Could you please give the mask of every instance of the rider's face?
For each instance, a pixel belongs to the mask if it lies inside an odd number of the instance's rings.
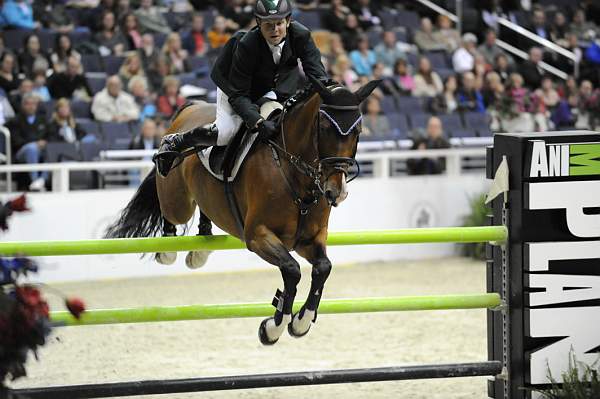
[[[266,20],[260,21],[260,29],[263,36],[268,43],[272,45],[277,45],[284,39],[286,35],[289,22],[287,19],[280,19],[276,20]]]

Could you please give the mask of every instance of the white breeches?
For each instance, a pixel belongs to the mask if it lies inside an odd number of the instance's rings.
[[[217,102],[216,117],[215,123],[218,130],[217,145],[220,146],[227,145],[237,132],[241,126],[243,122],[242,118],[237,114],[235,112],[228,101],[228,97],[221,89],[217,88],[217,95],[216,100]]]

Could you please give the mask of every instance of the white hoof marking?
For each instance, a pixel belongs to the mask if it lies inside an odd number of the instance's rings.
[[[175,261],[177,257],[177,253],[175,252],[168,252],[164,253],[157,253],[155,258],[158,263],[165,265],[172,265]]]
[[[192,269],[196,269],[201,267],[205,265],[209,256],[212,251],[190,251],[186,256],[185,261],[188,268]]]
[[[269,340],[269,341],[273,341],[279,338],[282,334],[285,328],[291,320],[292,315],[288,314],[283,314],[282,322],[278,325],[276,325],[274,319],[269,319],[266,323],[265,328],[266,334]]]
[[[314,310],[305,310],[302,318],[301,319],[299,313],[295,314],[292,323],[292,328],[295,334],[302,335],[306,333],[310,328],[313,318],[314,320],[315,312]]]

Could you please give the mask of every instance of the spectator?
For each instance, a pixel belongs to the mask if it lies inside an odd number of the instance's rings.
[[[378,15],[378,11],[370,0],[360,0],[350,3],[356,7],[352,11],[357,17],[360,25],[363,30],[367,30],[375,28],[380,28],[381,24],[381,20]]]
[[[17,116],[8,122],[7,126],[11,132],[11,145],[14,158],[17,162],[31,164],[36,164],[42,162],[42,152],[46,145],[46,141],[43,139],[46,133],[46,125],[43,119],[37,115],[39,100],[34,94],[27,94],[22,98],[21,109]],[[29,173],[31,183],[28,188],[32,191],[44,191],[48,176],[47,172],[33,171]]]
[[[370,49],[368,40],[367,36],[362,35],[358,40],[358,49],[350,52],[350,59],[352,63],[354,69],[359,76],[372,76],[372,66],[376,63],[376,59],[374,51]]]
[[[510,76],[514,71],[514,68],[509,64],[509,60],[507,54],[498,54],[495,59],[493,70],[498,74],[504,84],[508,80]]]
[[[117,18],[117,20],[121,21],[124,26],[126,23],[125,19],[126,19],[128,15],[133,13],[135,11],[132,8],[129,0],[118,0],[116,6],[114,7],[114,11]],[[123,29],[123,32],[127,32],[127,30]],[[137,17],[136,19],[136,26],[137,24]]]
[[[415,96],[420,96],[434,97],[443,92],[443,84],[439,75],[431,69],[431,64],[428,58],[423,56],[419,58],[419,67],[417,73],[414,78],[414,82],[415,86],[412,93]]]
[[[394,72],[393,79],[398,90],[401,95],[411,95],[415,87],[415,82],[413,77],[410,72],[409,67],[405,59],[398,59],[394,66]]]
[[[167,59],[170,65],[171,71],[170,69],[171,74],[180,74],[186,72],[186,62],[188,55],[187,51],[182,48],[181,39],[178,32],[173,32],[168,36],[162,49],[163,54]]]
[[[551,39],[550,34],[550,30],[546,23],[546,16],[545,12],[543,8],[537,8],[533,10],[532,24],[528,29],[533,32],[542,38],[550,40]]]
[[[474,60],[474,65],[473,72],[475,76],[475,88],[480,91],[483,86],[485,75],[492,70],[491,65],[487,64],[483,56],[479,54],[476,54]]]
[[[67,62],[68,58],[72,56],[78,58],[76,59],[81,59],[81,55],[72,47],[72,43],[70,37],[66,34],[58,34],[55,41],[54,52],[51,54],[50,59],[55,73],[60,72],[64,72],[67,67]]]
[[[122,82],[123,87],[127,86],[130,79],[135,76],[145,77],[145,73],[142,67],[139,55],[137,52],[131,52],[127,57],[123,63],[119,70],[119,76]]]
[[[454,52],[459,46],[461,42],[461,38],[460,34],[456,28],[452,28],[452,22],[449,17],[440,14],[437,19],[438,29],[438,34],[441,39],[445,45],[446,51],[450,53]]]
[[[75,27],[73,21],[71,17],[67,11],[65,5],[61,4],[57,1],[52,1],[51,6],[46,8],[43,13],[42,19],[45,25],[53,31],[62,34],[66,34],[72,32]],[[34,12],[34,18],[36,13]]]
[[[116,5],[115,0],[100,0],[100,3],[96,2],[97,6],[91,10],[88,14],[88,22],[86,25],[90,27],[92,31],[96,32],[102,30],[103,15],[109,11],[114,13],[116,9]]]
[[[394,68],[394,65],[398,59],[406,59],[406,55],[402,48],[401,44],[397,42],[395,33],[392,31],[385,31],[383,34],[383,41],[376,46],[374,50],[377,62],[383,63],[383,64],[386,69],[386,74],[391,75]]]
[[[133,13],[137,18],[140,28],[143,33],[157,33],[170,34],[171,30],[166,20],[157,7],[153,6],[153,0],[140,0],[140,7]]]
[[[373,96],[369,96],[364,105],[362,125],[362,135],[370,136],[385,137],[391,135],[391,127],[388,119],[382,112],[380,102],[378,98]]]
[[[428,51],[445,50],[445,45],[443,40],[440,35],[436,32],[434,32],[432,23],[429,18],[426,17],[421,19],[421,23],[420,28],[414,34],[414,41],[415,43],[421,51]]]
[[[542,56],[543,54],[541,49],[537,47],[532,47],[529,52],[529,59],[523,62],[520,67],[519,71],[524,80],[526,86],[531,89],[535,89],[540,87],[541,81],[545,71],[541,68],[540,63],[542,60]]]
[[[332,32],[340,34],[343,32],[345,26],[346,18],[350,11],[343,3],[343,0],[331,0],[331,6],[327,12],[323,16],[323,22],[324,28]]]
[[[179,93],[180,83],[178,79],[172,76],[169,76],[164,79],[163,86],[163,94],[158,97],[157,104],[158,112],[167,118],[171,118],[178,108],[182,106],[185,102],[185,98]]]
[[[163,81],[166,76],[170,75],[171,68],[168,60],[164,55],[160,55],[156,60],[154,64],[148,73],[148,76],[150,87],[153,92],[157,92],[161,90],[163,85]]]
[[[359,36],[364,33],[362,29],[359,25],[358,18],[353,14],[351,13],[347,15],[344,28],[341,34],[342,41],[345,49],[349,52],[357,49]]]
[[[223,16],[226,18],[228,27],[230,30],[235,31],[242,29],[248,29],[251,25],[254,19],[254,12],[253,8],[250,4],[246,4],[244,0],[233,0],[232,4],[226,5],[223,11]]]
[[[428,119],[426,133],[426,137],[422,138],[418,138],[414,140],[412,150],[441,149],[450,148],[450,144],[444,136],[442,124],[441,120],[437,116],[433,116]],[[409,159],[407,162],[408,173],[412,175],[437,174],[443,173],[446,169],[445,158],[441,157],[430,157],[418,159]]]
[[[105,88],[94,96],[91,109],[95,119],[104,122],[127,122],[139,119],[139,109],[132,96],[122,90],[122,84],[119,76],[113,75],[107,79],[107,84]]]
[[[127,42],[124,36],[123,36],[115,22],[115,14],[111,11],[106,11],[102,16],[101,30],[94,35],[94,40],[98,46],[98,51],[102,56],[113,55],[122,55],[127,47]]]
[[[145,78],[138,76],[134,76],[129,80],[128,87],[128,91],[133,97],[140,110],[140,120],[142,121],[147,118],[152,118],[156,116],[157,108],[153,101],[157,98],[154,94],[149,93],[147,80]]]
[[[191,55],[196,56],[200,56],[204,55],[207,51],[208,46],[207,41],[205,35],[204,22],[204,18],[202,14],[196,13],[192,16],[192,21],[191,30],[182,38],[183,44],[183,48]]]
[[[7,121],[15,117],[15,113],[13,108],[8,100],[8,99],[4,93],[0,92],[0,126],[4,126],[6,122]]]
[[[8,28],[32,30],[40,28],[41,24],[33,19],[33,11],[30,3],[24,0],[6,0],[1,10],[1,15],[4,21],[4,23]]]
[[[575,127],[576,129],[595,130],[597,120],[600,116],[600,94],[598,90],[594,90],[592,83],[588,80],[583,80],[580,85],[579,90],[579,94],[577,104],[577,109],[574,111],[577,116]]]
[[[326,55],[326,61],[329,66],[332,66],[340,55],[344,55],[347,56],[347,53],[345,49],[340,35],[334,33],[330,35],[329,47],[329,51]],[[321,53],[324,55],[326,54]]]
[[[63,98],[75,99],[89,101],[92,93],[84,76],[83,73],[80,60],[76,56],[72,56],[67,59],[67,66],[66,71],[52,74],[48,81],[48,87],[51,97],[55,99]]]
[[[8,95],[19,87],[19,82],[16,71],[16,62],[15,56],[11,53],[7,51],[3,53],[0,57],[0,88]]]
[[[562,47],[566,47],[566,35],[569,31],[569,27],[564,13],[557,11],[554,16],[554,22],[551,28],[550,35],[551,41],[552,41]]]
[[[554,83],[550,77],[547,76],[542,79],[541,88],[536,91],[537,96],[542,100],[547,108],[551,110],[555,108],[558,104],[560,100],[560,96],[554,86]]]
[[[471,72],[465,72],[462,76],[462,85],[457,94],[458,106],[462,111],[478,112],[485,113],[485,106],[482,94],[475,86],[475,75]]]
[[[455,111],[458,107],[457,96],[457,79],[455,75],[448,76],[444,85],[444,89],[443,93],[433,98],[430,104],[430,109],[432,113],[440,114],[447,113],[451,113]]]
[[[346,55],[342,54],[343,55],[339,55],[336,61],[332,67],[332,70],[334,78],[348,87],[352,88],[358,80],[358,75],[352,69],[350,59]]]
[[[396,98],[400,95],[399,91],[395,84],[394,80],[390,76],[386,76],[385,72],[385,68],[383,64],[378,62],[374,65],[372,74],[370,79],[376,80],[380,80],[380,83],[376,89],[371,93],[377,96],[376,93],[381,92],[381,98],[385,95],[390,95]]]
[[[215,19],[213,25],[209,31],[207,36],[211,50],[216,50],[222,48],[232,35],[226,31],[226,21],[224,17],[219,14]]]
[[[126,13],[123,17],[122,31],[127,43],[127,50],[134,50],[142,48],[142,35],[140,31],[138,21],[136,16],[132,13]]]
[[[35,34],[30,34],[24,40],[24,49],[19,55],[19,65],[23,74],[30,79],[33,75],[33,71],[39,69],[48,70],[49,64],[47,57],[42,50],[38,36]]]
[[[496,103],[498,99],[497,94],[501,91],[497,90],[497,86],[502,85],[502,81],[500,75],[493,71],[488,73],[485,77],[484,84],[481,93],[483,97],[484,104],[486,108],[495,107]]]
[[[598,28],[593,22],[587,22],[585,12],[581,9],[577,9],[573,15],[573,19],[570,25],[570,32],[575,34],[579,40],[586,41],[591,40],[594,36],[594,32],[597,32]]]
[[[156,48],[154,44],[154,38],[152,34],[142,34],[142,47],[138,51],[140,55],[140,60],[144,69],[147,74],[154,64],[155,65],[157,60],[159,56],[159,52]]]
[[[577,82],[574,76],[570,75],[564,83],[564,84],[559,87],[558,93],[562,99],[567,99],[572,96],[578,96],[579,92],[579,88],[578,87]]]
[[[74,143],[82,139],[85,135],[85,131],[76,123],[72,113],[69,100],[65,98],[60,98],[55,105],[55,111],[52,116],[51,120],[46,130],[44,139],[48,142],[59,142]]]
[[[48,89],[46,85],[46,80],[45,71],[41,70],[35,72],[33,78],[33,88],[32,92],[43,102],[47,102],[51,100],[50,94]]]
[[[514,132],[521,132],[544,131],[548,128],[545,113],[545,109],[540,99],[530,93],[523,85],[523,77],[517,73],[513,73],[510,78],[510,82],[505,91],[505,98],[501,100],[497,108],[500,124],[503,131]]]
[[[146,150],[157,149],[160,144],[160,136],[158,133],[156,122],[150,118],[146,118],[143,122],[141,127],[140,134],[135,136],[132,140],[129,146],[129,149],[136,150]]]
[[[452,57],[452,62],[454,71],[460,74],[465,72],[472,71],[474,67],[475,57],[477,53],[476,49],[477,41],[477,37],[472,33],[465,33],[462,37],[462,41],[461,45],[454,53]]]
[[[495,60],[497,56],[501,54],[505,54],[503,50],[496,44],[497,36],[495,31],[491,29],[486,31],[484,43],[477,47],[477,52],[482,55],[487,63],[492,66],[495,64]]]
[[[10,97],[10,101],[13,109],[21,109],[22,105],[22,101],[25,96],[30,94],[35,96],[39,101],[38,97],[34,95],[33,90],[33,84],[32,80],[28,79],[23,79],[20,83],[17,91],[14,91]]]

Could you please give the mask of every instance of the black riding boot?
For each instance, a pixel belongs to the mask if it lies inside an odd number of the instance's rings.
[[[217,140],[218,132],[215,124],[211,124],[208,128],[198,127],[187,132],[169,135],[164,137],[157,153],[153,156],[153,161],[156,165],[158,171],[162,176],[166,177],[172,168],[180,164],[183,159],[182,152],[187,149],[203,146],[212,146],[216,144]]]

